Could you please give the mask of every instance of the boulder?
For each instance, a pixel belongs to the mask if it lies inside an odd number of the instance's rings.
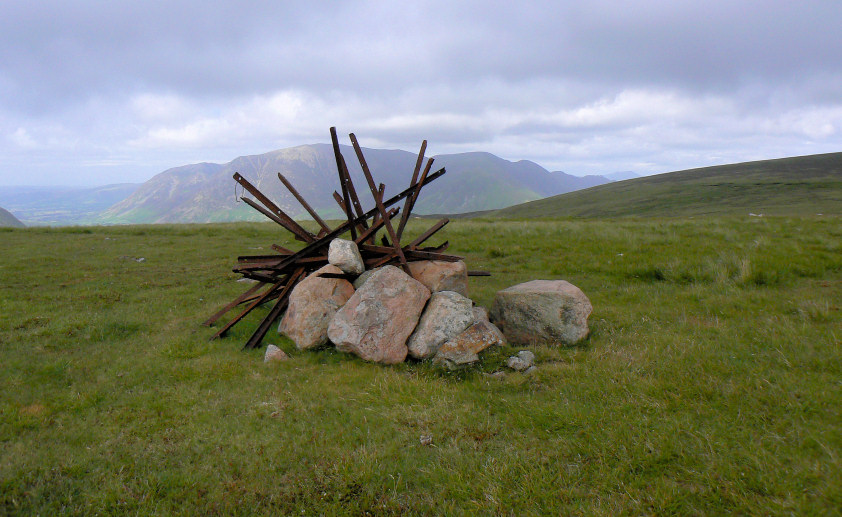
[[[485,308],[479,306],[475,306],[472,310],[473,310],[474,320],[475,322],[482,321],[489,321],[489,317],[488,312]]]
[[[497,292],[490,312],[490,318],[502,331],[511,344],[524,345],[539,343],[574,345],[589,335],[587,320],[592,311],[592,304],[580,289],[566,281],[535,280],[513,286]]]
[[[361,274],[354,280],[353,285],[355,289],[358,289],[366,282],[373,272],[378,270],[380,268],[376,268],[371,270],[367,270]]]
[[[277,361],[284,361],[290,359],[285,352],[275,345],[271,344],[268,344],[265,353],[264,358],[264,362],[267,363]]]
[[[433,293],[426,307],[414,332],[407,343],[409,354],[416,359],[425,359],[433,357],[443,343],[449,339],[458,335],[474,322],[471,299],[452,291],[442,291]]]
[[[364,264],[357,245],[355,242],[342,239],[333,239],[329,245],[328,256],[328,262],[342,270],[344,273],[357,275],[362,274],[365,270]]]
[[[518,352],[517,356],[508,357],[507,364],[508,367],[517,371],[522,371],[531,373],[530,370],[535,368],[534,365],[534,352],[523,350]]]
[[[288,308],[280,323],[278,330],[295,342],[297,348],[302,350],[316,348],[327,344],[328,340],[327,332],[329,324],[338,310],[343,306],[354,293],[352,283],[340,278],[320,278],[321,273],[343,273],[338,267],[328,264],[309,275],[294,287],[290,294]]]
[[[476,362],[479,358],[478,353],[493,345],[501,346],[505,344],[505,339],[501,331],[492,324],[486,320],[478,320],[457,336],[444,343],[439,349],[432,361],[449,369],[453,369]]]
[[[416,261],[408,263],[411,276],[426,286],[431,292],[448,291],[454,291],[466,297],[468,296],[468,284],[467,267],[463,261],[454,262],[440,261]]]
[[[387,364],[394,364],[404,361],[408,352],[406,341],[417,324],[424,307],[430,296],[430,290],[395,266],[384,266],[373,273],[361,288],[355,292],[348,301],[337,313],[328,328],[328,337],[340,351],[353,353],[365,360]]]

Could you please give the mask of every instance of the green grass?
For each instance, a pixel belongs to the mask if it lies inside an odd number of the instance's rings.
[[[235,256],[277,244],[294,246],[275,225],[255,223],[110,227],[1,229],[0,280],[0,515],[159,514],[193,515],[312,514],[498,514],[502,515],[617,514],[838,514],[842,504],[842,324],[842,225],[837,217],[626,220],[457,221],[441,232],[472,269],[488,269],[494,276],[472,278],[472,297],[488,307],[496,290],[534,278],[567,279],[584,290],[594,305],[591,337],[581,346],[567,349],[535,347],[539,371],[529,377],[512,371],[499,380],[482,374],[498,370],[515,347],[485,352],[480,366],[450,374],[420,362],[384,367],[332,351],[301,353],[277,338],[269,337],[293,356],[289,362],[264,366],[261,351],[239,351],[262,314],[255,314],[223,340],[207,341],[212,332],[198,323],[245,288],[230,271]],[[433,446],[421,446],[420,435],[433,435]]]
[[[842,153],[825,154],[742,163],[680,171],[607,184],[509,207],[492,214],[498,217],[620,217],[627,216],[650,217],[675,217],[758,214],[784,216],[842,215]]]

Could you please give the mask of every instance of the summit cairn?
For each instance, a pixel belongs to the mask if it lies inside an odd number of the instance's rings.
[[[244,190],[241,200],[292,234],[303,246],[298,252],[273,243],[272,254],[239,256],[233,271],[256,283],[204,322],[208,327],[236,308],[243,307],[213,335],[212,339],[223,336],[257,307],[271,302],[271,308],[246,342],[244,348],[258,348],[270,327],[280,318],[279,331],[292,339],[300,350],[335,345],[338,350],[356,354],[365,360],[391,364],[403,361],[410,354],[418,358],[432,358],[443,343],[460,335],[473,323],[472,301],[467,298],[467,276],[488,276],[488,272],[468,272],[462,257],[446,254],[448,241],[433,247],[423,245],[450,221],[446,218],[440,220],[409,242],[403,242],[405,228],[422,188],[446,173],[444,168],[431,172],[434,158],[425,159],[427,141],[423,141],[407,189],[385,200],[385,185],[376,183],[354,133],[349,136],[375,205],[367,210],[363,208],[340,149],[335,128],[330,128],[340,189],[332,194],[346,219],[332,228],[318,215],[281,172],[277,177],[319,226],[317,231],[310,231],[293,219],[244,177],[235,172],[233,178]],[[459,308],[455,314],[449,313],[451,306]],[[432,294],[435,303],[427,303]]]
[[[423,187],[446,173],[444,168],[431,173],[433,157],[424,161],[427,142],[423,140],[407,189],[385,200],[385,185],[376,183],[354,133],[348,135],[375,205],[367,210],[363,208],[339,145],[335,127],[330,129],[340,189],[332,194],[345,219],[331,228],[316,212],[280,172],[277,177],[319,226],[312,232],[293,219],[238,172],[232,177],[244,190],[241,200],[292,234],[303,246],[296,251],[272,243],[272,254],[239,256],[234,271],[254,284],[203,323],[209,327],[234,309],[241,308],[210,339],[222,337],[256,308],[271,303],[270,308],[242,348],[258,348],[271,326],[280,319],[279,332],[290,338],[299,350],[330,346],[372,362],[396,364],[409,358],[432,361],[452,370],[479,361],[479,353],[492,345],[545,343],[574,344],[588,336],[587,319],[593,308],[580,289],[564,281],[534,280],[498,292],[490,314],[468,299],[468,276],[489,276],[488,272],[468,270],[461,256],[446,254],[449,242],[429,247],[424,244],[450,221],[445,217],[407,243],[403,232]]]

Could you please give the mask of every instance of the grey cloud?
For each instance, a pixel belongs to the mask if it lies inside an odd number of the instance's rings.
[[[804,3],[745,1],[691,3],[670,1],[512,2],[465,1],[389,2],[199,2],[195,0],[160,2],[52,2],[0,2],[0,166],[40,170],[46,179],[59,165],[78,177],[99,178],[131,174],[136,180],[153,169],[190,161],[227,160],[239,155],[327,139],[328,125],[355,132],[372,145],[415,149],[427,137],[434,153],[485,149],[510,159],[528,158],[548,167],[583,173],[638,168],[640,172],[654,172],[765,153],[768,157],[835,150],[842,127],[842,11],[835,0]],[[137,109],[138,98],[150,98],[147,109]]]
[[[495,77],[510,80],[547,78],[631,85],[669,84],[688,89],[733,87],[741,81],[794,78],[829,70],[842,73],[842,11],[835,2],[794,3],[742,2],[649,2],[630,4],[622,2],[557,3],[421,2],[414,10],[392,3],[221,3],[183,2],[104,3],[70,2],[4,3],[0,10],[0,37],[3,75],[9,82],[3,89],[23,103],[18,109],[43,110],[58,107],[66,96],[71,100],[98,93],[137,91],[181,91],[200,96],[258,93],[291,86],[324,92],[334,89],[387,92],[410,87]]]

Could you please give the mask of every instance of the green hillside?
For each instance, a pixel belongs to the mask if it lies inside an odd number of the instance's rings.
[[[25,226],[24,224],[8,211],[0,207],[0,227],[21,227]]]
[[[714,215],[746,215],[750,213],[768,215],[793,215],[842,214],[842,153],[823,154],[692,169],[607,184],[510,207],[489,214],[500,217],[607,217],[630,216],[663,217]]]

